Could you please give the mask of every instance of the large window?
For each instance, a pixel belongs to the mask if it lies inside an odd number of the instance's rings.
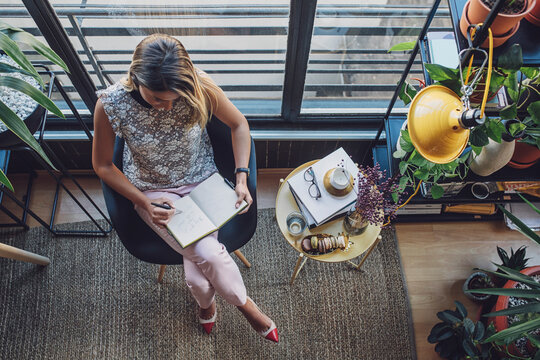
[[[53,6],[60,17],[74,44],[84,60],[97,87],[102,88],[120,79],[127,71],[134,48],[147,35],[154,33],[164,33],[176,36],[184,44],[196,66],[208,73],[246,115],[276,115],[280,114],[288,24],[288,1],[272,1],[270,5],[265,2],[255,3],[251,1],[218,1],[174,0],[119,0],[107,3],[88,0],[84,5],[76,6],[64,0],[50,0]]]
[[[380,114],[385,110],[409,57],[404,53],[388,53],[388,49],[396,43],[416,40],[432,4],[423,0],[373,0],[369,1],[347,0],[278,0],[254,2],[250,0],[115,0],[109,1],[83,0],[79,4],[66,0],[49,0],[69,38],[96,88],[103,88],[119,80],[127,71],[133,50],[139,41],[148,34],[160,32],[176,36],[184,43],[196,66],[210,74],[243,113],[252,118],[299,121],[327,115],[345,114],[361,122],[365,114]],[[38,30],[21,0],[0,0],[0,18],[40,36]],[[450,30],[450,23],[447,8],[441,6],[430,28]],[[84,102],[79,99],[77,89],[59,69],[55,68],[78,107],[85,111]],[[410,77],[421,77],[422,67],[418,58],[410,73]],[[310,7],[309,18],[293,15]],[[302,50],[301,44],[308,44],[307,50]]]
[[[386,108],[409,56],[403,53],[389,53],[388,49],[397,43],[416,40],[432,4],[422,5],[421,1],[346,1],[318,0],[302,106],[302,113],[363,113],[377,111],[382,108]],[[449,30],[451,26],[448,12],[442,8],[431,27],[445,27]],[[409,74],[413,77],[421,77],[422,67],[418,58]]]

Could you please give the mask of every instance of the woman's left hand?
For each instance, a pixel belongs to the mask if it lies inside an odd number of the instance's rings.
[[[238,199],[235,205],[237,209],[242,203],[242,199],[246,201],[248,205],[245,209],[240,212],[239,214],[243,214],[247,212],[253,202],[253,199],[246,184],[242,182],[238,182],[235,187],[235,191],[238,197]]]

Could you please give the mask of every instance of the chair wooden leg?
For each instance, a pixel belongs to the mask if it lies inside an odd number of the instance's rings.
[[[160,265],[159,273],[158,278],[158,283],[161,283],[163,279],[164,274],[166,266],[167,265]]]
[[[50,263],[50,259],[46,257],[14,247],[6,244],[0,243],[0,257],[3,257],[32,263],[45,266]]]
[[[242,262],[248,269],[249,267],[250,269],[251,265],[250,263],[242,253],[240,250],[235,250],[234,253]]]

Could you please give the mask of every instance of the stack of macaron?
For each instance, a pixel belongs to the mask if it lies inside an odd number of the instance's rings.
[[[310,235],[302,239],[301,246],[303,251],[309,254],[316,255],[328,253],[333,251],[339,248],[342,249],[346,249],[348,244],[348,236],[342,234],[338,234],[338,236],[335,236],[327,234],[316,234],[314,235]]]

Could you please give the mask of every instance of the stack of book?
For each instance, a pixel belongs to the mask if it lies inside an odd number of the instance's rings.
[[[299,172],[293,176],[287,181],[291,192],[300,210],[306,219],[309,227],[312,228],[344,215],[356,200],[357,178],[359,170],[357,166],[350,158],[343,148],[340,148],[329,155],[318,161],[311,166],[315,177],[314,182],[306,180],[304,175],[307,169]],[[325,176],[327,177],[326,184],[328,184],[328,176],[331,171],[338,167],[343,167],[346,171],[352,175],[352,190],[345,195],[341,196],[332,195],[325,186]],[[310,186],[318,186],[321,196],[317,198],[311,195],[309,190]]]

